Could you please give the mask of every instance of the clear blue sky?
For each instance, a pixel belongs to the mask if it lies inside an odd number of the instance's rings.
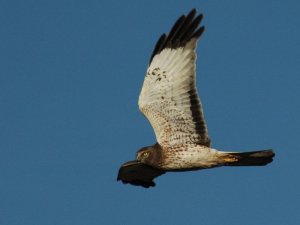
[[[11,1],[0,1],[0,225],[7,225],[149,225],[154,224],[225,225],[294,225],[300,223],[299,129],[300,100],[300,1],[261,1],[257,0],[201,1],[158,0],[144,1],[68,1],[64,0],[40,1]],[[144,189],[116,182],[118,168],[123,162],[133,159],[138,148],[155,143],[154,134],[148,122],[138,111],[137,101],[150,55],[156,41],[161,34],[168,31],[178,17],[195,7],[204,14],[206,31],[198,46],[197,84],[202,100],[213,147],[222,150],[254,150],[274,148],[277,154],[274,162],[266,167],[254,168],[222,168],[184,173],[170,173],[158,178],[156,188]]]

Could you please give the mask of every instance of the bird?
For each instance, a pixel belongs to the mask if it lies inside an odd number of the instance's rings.
[[[187,15],[180,16],[173,26],[168,34],[162,34],[156,44],[150,59],[138,101],[139,109],[149,121],[154,131],[156,138],[156,143],[151,146],[141,148],[136,154],[136,159],[122,164],[118,172],[117,181],[121,181],[125,184],[130,184],[147,188],[156,186],[154,180],[155,178],[168,172],[176,172],[191,171],[226,166],[264,166],[272,162],[275,154],[272,149],[242,152],[222,151],[215,149],[211,147],[211,140],[209,136],[201,101],[196,86],[196,49],[198,41],[205,31],[205,27],[200,25],[203,19],[203,14],[197,14],[196,9],[192,9]]]

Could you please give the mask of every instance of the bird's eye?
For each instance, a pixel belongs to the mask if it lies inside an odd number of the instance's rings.
[[[143,158],[147,158],[149,156],[149,152],[144,152],[142,155]]]

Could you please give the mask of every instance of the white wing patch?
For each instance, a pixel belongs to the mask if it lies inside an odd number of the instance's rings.
[[[196,56],[195,52],[196,42],[195,38],[187,43],[185,47],[180,47],[175,49],[167,48],[161,51],[159,54],[155,55],[148,69],[139,98],[139,108],[150,122],[154,130],[158,143],[164,146],[171,146],[190,143],[199,143],[208,141],[206,126],[204,120],[202,109],[199,109],[201,121],[205,131],[201,134],[197,131],[196,122],[191,107],[191,95],[194,93],[200,104],[200,100],[196,93],[195,80],[195,64]]]

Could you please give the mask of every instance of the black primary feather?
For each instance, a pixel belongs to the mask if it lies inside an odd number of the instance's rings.
[[[118,181],[120,180],[125,184],[129,183],[136,186],[141,186],[145,188],[153,187],[155,186],[154,179],[155,178],[165,173],[165,171],[152,167],[136,160],[132,161],[130,161],[123,164],[119,170],[117,180]]]
[[[175,48],[183,47],[193,38],[199,38],[202,34],[205,31],[204,26],[199,27],[203,17],[203,15],[201,14],[195,17],[196,13],[197,13],[196,9],[192,9],[188,15],[187,16],[183,15],[177,20],[171,29],[169,33],[170,34],[163,34],[159,39],[156,44],[151,56],[149,64],[150,64],[155,55],[159,54],[163,49],[168,48],[177,49]]]

